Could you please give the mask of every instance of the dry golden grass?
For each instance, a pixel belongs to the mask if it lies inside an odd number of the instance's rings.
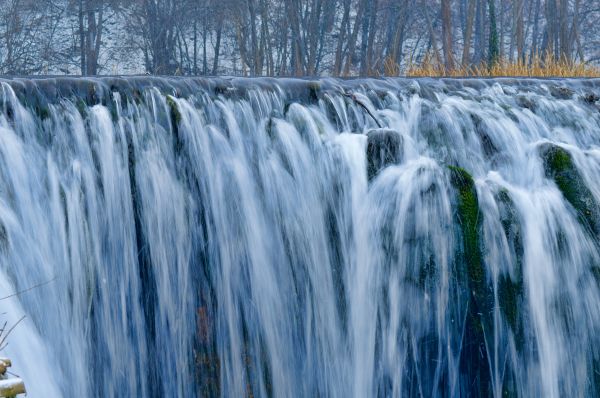
[[[543,59],[537,55],[532,60],[526,59],[525,62],[509,62],[506,60],[501,60],[490,67],[484,64],[477,66],[461,66],[449,71],[446,70],[443,64],[437,62],[431,57],[426,56],[421,64],[409,63],[405,75],[409,77],[600,77],[600,67],[589,65],[582,63],[569,62],[565,60],[556,60],[552,57],[546,57]],[[400,69],[396,66],[395,68],[389,67],[386,63],[386,72],[395,72]],[[399,73],[394,74],[389,75],[399,75]]]

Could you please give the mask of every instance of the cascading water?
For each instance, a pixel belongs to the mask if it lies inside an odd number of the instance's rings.
[[[24,314],[27,318],[11,335],[2,354],[10,357],[33,397],[243,396],[312,397],[599,396],[600,380],[600,80],[383,80],[167,79],[130,78],[1,80],[0,103],[0,296],[42,285],[0,302],[0,316],[11,324]]]

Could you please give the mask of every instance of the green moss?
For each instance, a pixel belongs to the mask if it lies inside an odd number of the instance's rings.
[[[179,126],[182,119],[182,116],[177,103],[173,96],[167,95],[166,97],[166,101],[170,111],[170,118],[171,126],[173,134],[173,139],[174,149],[177,154],[182,150],[183,146],[180,135]]]
[[[114,122],[117,122],[119,118],[118,111],[117,113],[117,108],[115,104],[111,104],[113,105],[109,106],[109,111],[111,116],[111,120]]]
[[[523,255],[524,251],[520,226],[514,204],[507,190],[503,189],[496,196],[496,200],[500,215],[500,219],[509,247],[510,256],[514,265],[513,276],[506,273],[499,276],[497,288],[497,292],[500,309],[509,327],[513,333],[517,350],[521,353],[524,346],[524,331],[522,317],[520,309],[523,301],[524,289],[522,270]]]
[[[483,268],[481,252],[479,246],[479,228],[481,221],[477,196],[473,179],[467,171],[459,167],[449,166],[451,173],[451,181],[453,185],[457,189],[458,197],[458,217],[461,228],[463,241],[463,253],[466,264],[466,269],[469,282],[473,287],[479,287],[485,280],[485,273]],[[478,288],[471,293],[478,295],[481,293]]]
[[[574,163],[571,154],[565,149],[555,145],[549,144],[545,144],[539,149],[544,163],[544,168],[546,176],[554,181],[565,198],[573,207],[577,213],[580,223],[593,232],[596,237],[600,234],[600,209],[584,180]]]
[[[39,106],[38,108],[37,106],[37,112],[42,121],[47,119],[50,118],[50,112],[48,108],[48,107],[43,106]]]
[[[460,363],[461,372],[469,381],[469,395],[480,396],[489,396],[491,392],[491,375],[489,369],[486,339],[492,342],[493,336],[493,321],[492,317],[494,304],[492,287],[487,281],[480,244],[479,235],[481,229],[482,221],[474,180],[467,171],[459,167],[449,166],[450,172],[450,180],[456,191],[457,207],[456,216],[460,231],[461,242],[455,262],[456,266],[456,278],[461,289],[468,293],[466,306],[468,307]]]
[[[173,122],[178,124],[181,120],[181,116],[182,117],[177,104],[174,98],[170,96],[167,96],[166,99],[167,105],[169,106],[172,123]]]
[[[498,284],[498,293],[501,310],[510,328],[514,332],[518,329],[519,307],[523,288],[522,283],[514,283],[511,278],[505,274],[499,277]]]
[[[82,118],[85,118],[87,114],[87,106],[84,100],[80,98],[76,100],[75,105],[80,114]]]

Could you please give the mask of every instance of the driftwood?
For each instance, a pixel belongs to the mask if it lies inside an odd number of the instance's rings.
[[[375,116],[369,109],[355,94],[351,92],[347,92],[343,91],[342,94],[347,97],[351,99],[362,108],[366,111],[375,122],[379,128],[382,128],[382,126],[378,119]]]
[[[0,397],[4,397],[9,398],[15,397],[19,394],[25,394],[26,392],[25,386],[23,380],[17,377],[13,378],[6,378],[7,368],[11,367],[12,363],[10,359],[4,358],[0,358]]]

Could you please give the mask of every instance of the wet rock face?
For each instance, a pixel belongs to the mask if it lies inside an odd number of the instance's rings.
[[[589,104],[595,104],[600,101],[600,97],[598,94],[591,92],[589,92],[581,96],[581,100]]]
[[[368,179],[371,180],[379,173],[379,171],[392,164],[399,164],[402,158],[403,142],[402,136],[396,131],[388,129],[374,129],[367,132],[367,167]]]
[[[493,330],[491,316],[494,307],[493,290],[486,275],[480,240],[483,216],[479,209],[479,202],[474,180],[468,171],[459,167],[449,166],[450,181],[456,192],[456,221],[459,226],[460,236],[456,259],[456,279],[464,290],[470,292],[465,305],[467,309],[460,362],[461,373],[468,382],[467,396],[482,397],[491,396],[492,376],[489,371],[489,355],[487,349],[491,340],[489,331],[486,340],[486,331]]]
[[[587,187],[583,178],[573,161],[571,154],[563,148],[552,144],[545,144],[540,147],[539,151],[544,164],[544,169],[546,176],[554,181],[565,198],[573,207],[576,211],[580,222],[596,235],[600,235],[600,206],[596,202],[590,189]]]
[[[549,90],[552,96],[558,99],[570,99],[574,95],[574,91],[571,89],[567,87],[561,86],[550,86]]]

